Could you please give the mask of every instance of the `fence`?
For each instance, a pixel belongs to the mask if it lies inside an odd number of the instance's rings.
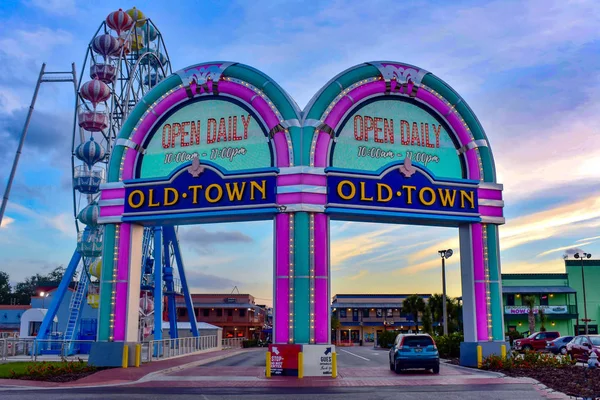
[[[93,341],[85,340],[75,340],[71,341],[57,340],[45,340],[14,338],[5,338],[0,340],[0,360],[27,361],[36,361],[46,359],[55,359],[58,357],[69,359],[87,358]]]
[[[184,355],[207,349],[216,349],[218,345],[217,335],[207,335],[209,336],[189,337],[173,339],[153,340],[142,343],[142,362],[146,362],[157,361]]]
[[[244,338],[225,338],[223,339],[222,340],[222,349],[229,349],[242,348],[242,342],[248,339]]]

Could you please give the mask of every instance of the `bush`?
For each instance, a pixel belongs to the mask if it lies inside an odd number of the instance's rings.
[[[382,348],[391,348],[393,345],[398,334],[397,332],[393,331],[386,331],[379,334],[377,335],[378,345]]]
[[[90,373],[97,371],[96,367],[88,366],[83,360],[79,359],[78,361],[63,361],[59,363],[54,362],[50,363],[42,362],[35,363],[27,366],[26,370],[17,372],[12,369],[10,378],[16,379],[47,380],[51,378],[62,376],[70,376]]]
[[[447,336],[435,336],[434,339],[439,352],[441,358],[458,358],[460,355],[460,344],[464,339],[464,335],[458,331]]]
[[[257,347],[258,345],[258,340],[254,339],[250,340],[246,340],[242,341],[242,347],[244,348]]]
[[[514,340],[525,338],[524,337],[524,335],[515,330],[516,331],[511,331],[507,333],[506,334],[506,335],[509,339],[509,341],[512,347]]]
[[[491,355],[483,359],[482,365],[482,369],[493,370],[504,370],[523,369],[556,368],[562,368],[575,365],[576,361],[569,356],[557,357],[551,354],[532,351],[526,351],[522,356],[516,352],[512,352],[511,355],[504,360],[499,355]]]

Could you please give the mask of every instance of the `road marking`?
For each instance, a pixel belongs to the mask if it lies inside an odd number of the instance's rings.
[[[363,357],[348,351],[343,349],[339,349],[339,350],[354,356],[362,359],[368,361],[370,361],[370,359]]]

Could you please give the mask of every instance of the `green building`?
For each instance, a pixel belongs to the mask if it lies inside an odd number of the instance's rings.
[[[523,304],[523,298],[527,296],[533,296],[535,300],[534,312],[536,316],[536,324],[535,331],[539,331],[542,327],[538,312],[541,308],[546,316],[545,329],[551,331],[558,331],[562,335],[570,335],[583,334],[585,330],[585,311],[587,307],[588,325],[588,333],[593,334],[598,334],[598,322],[600,318],[600,260],[566,259],[565,264],[565,273],[502,274],[503,295],[505,328],[507,332],[516,331],[523,333],[529,332],[528,316],[529,308]],[[583,282],[585,282],[585,308],[584,305],[584,290]]]
[[[533,296],[535,300],[534,312],[536,316],[536,331],[541,330],[541,323],[538,312],[541,307],[546,317],[545,328],[549,331],[558,331],[563,335],[573,335],[578,316],[576,290],[569,285],[569,276],[565,273],[536,273],[534,274],[502,274],[503,295],[505,328],[507,332],[516,331],[523,333],[529,332],[528,315],[529,309],[523,302],[523,298],[527,296]]]
[[[578,305],[579,319],[578,334],[585,334],[585,313],[587,307],[588,330],[589,334],[598,334],[598,326],[600,319],[600,259],[567,259],[565,264],[569,285],[576,290],[576,301]],[[585,294],[585,303],[586,307],[584,307],[584,292]],[[585,282],[585,292],[584,287],[582,282]]]

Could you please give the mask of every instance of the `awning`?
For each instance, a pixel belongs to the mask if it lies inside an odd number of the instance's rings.
[[[512,294],[545,293],[551,293],[555,294],[560,293],[576,293],[576,290],[570,287],[566,286],[503,286],[502,291],[505,294]]]

